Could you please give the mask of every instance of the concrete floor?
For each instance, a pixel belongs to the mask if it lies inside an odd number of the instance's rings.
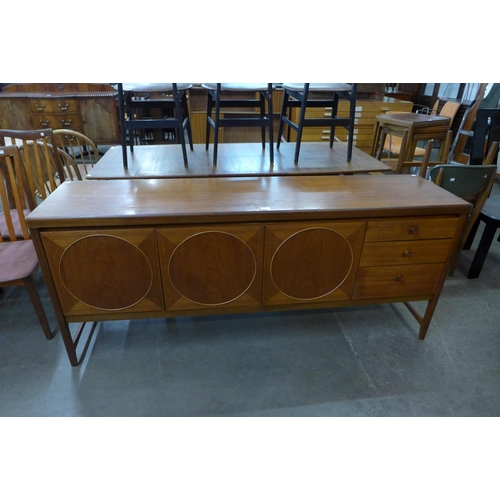
[[[469,280],[465,278],[482,230],[481,225],[472,249],[463,253],[454,276],[447,279],[426,339],[419,341],[416,321],[402,304],[265,314],[107,322],[99,324],[84,362],[77,368],[70,367],[59,333],[51,342],[45,339],[23,287],[6,288],[0,298],[0,416],[500,416],[500,243],[494,242],[479,279]],[[38,282],[52,325],[56,325],[43,281],[39,274]],[[494,194],[500,193],[497,183]]]

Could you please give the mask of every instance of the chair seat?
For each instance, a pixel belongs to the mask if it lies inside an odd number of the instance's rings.
[[[10,210],[11,217],[15,232],[16,237],[23,239],[24,237],[18,215],[17,210],[13,209],[14,210]],[[6,221],[5,216],[2,212],[0,215],[0,234],[3,239],[10,239],[10,237]],[[30,213],[30,209],[24,209],[24,215],[26,216]]]
[[[352,85],[345,83],[309,83],[309,91],[340,92],[350,92],[352,89]],[[284,89],[298,92],[304,90],[304,83],[284,83],[281,85]]]
[[[123,83],[123,91],[130,92],[173,92],[173,87],[172,83]],[[177,83],[177,88],[179,91],[188,90],[193,87],[191,83]]]
[[[0,243],[0,260],[2,264],[0,268],[0,285],[25,278],[31,274],[37,268],[38,260],[33,244],[31,240],[7,242]]]
[[[500,196],[493,196],[486,201],[481,212],[481,216],[500,222]]]
[[[268,83],[221,83],[221,91],[245,91],[264,92],[268,90]],[[217,83],[202,83],[202,87],[207,90],[211,90],[213,91],[217,90]],[[277,86],[273,84],[273,91]]]

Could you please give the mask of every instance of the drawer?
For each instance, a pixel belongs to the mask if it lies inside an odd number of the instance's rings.
[[[29,99],[30,107],[32,113],[45,113],[49,114],[60,113],[78,113],[77,102],[73,99]]]
[[[64,114],[56,115],[41,114],[33,116],[33,124],[38,127],[45,128],[59,129],[66,128],[74,130],[80,130],[81,126],[80,119],[78,114]]]
[[[438,240],[427,240],[383,242],[364,243],[360,262],[360,266],[366,267],[375,266],[384,266],[414,264],[435,263],[444,263],[449,255],[452,239],[442,239]]]
[[[435,293],[437,288],[444,264],[442,263],[436,263],[432,264],[423,264],[377,267],[367,267],[359,268],[356,281],[353,295],[353,299],[387,298],[398,297],[407,297],[431,295]]]
[[[369,221],[365,238],[365,242],[382,241],[411,240],[426,239],[446,239],[454,237],[459,220],[457,217],[422,217],[418,218],[406,218]]]

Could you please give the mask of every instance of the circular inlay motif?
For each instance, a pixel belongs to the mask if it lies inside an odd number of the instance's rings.
[[[149,262],[145,254],[136,246],[124,239],[108,235],[92,235],[78,240],[71,244],[65,251],[60,260],[60,277],[67,290],[73,297],[87,305],[104,310],[117,310],[130,307],[141,301],[148,293],[152,285],[153,273]]]
[[[195,234],[178,245],[172,254],[169,264],[169,271],[170,281],[179,294],[196,303],[204,305],[219,305],[233,301],[245,293],[253,282],[256,272],[256,263],[253,253],[246,243],[237,237],[224,232],[212,231]]]
[[[296,233],[285,240],[278,248],[273,256],[271,268],[271,276],[278,289],[289,297],[301,300],[308,300],[320,298],[330,293],[336,289],[345,281],[352,267],[353,257],[351,245],[344,236],[333,230],[325,228],[310,228]]]

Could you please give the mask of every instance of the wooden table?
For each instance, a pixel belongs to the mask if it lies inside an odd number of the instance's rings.
[[[76,365],[83,359],[77,350],[82,328],[72,337],[68,324],[77,322],[267,311],[400,302],[407,304],[420,325],[419,338],[424,338],[435,308],[470,205],[434,184],[415,176],[329,176],[214,177],[210,178],[110,180],[106,182],[66,182],[26,217],[71,364]],[[414,310],[408,301],[428,301],[423,316]]]
[[[417,163],[412,162],[418,141],[425,140],[439,140],[442,144],[445,139],[451,124],[451,118],[437,115],[428,115],[416,113],[398,113],[394,114],[383,114],[376,117],[371,155],[380,160],[385,140],[387,135],[395,135],[403,138],[400,151],[400,156],[402,160],[399,165],[400,170],[408,164],[415,165]],[[445,161],[444,155],[446,152],[440,151],[440,161]]]
[[[346,142],[336,142],[331,150],[326,143],[302,143],[301,154],[298,166],[293,163],[295,143],[283,143],[275,153],[274,167],[269,164],[269,155],[267,150],[263,150],[260,143],[219,144],[218,161],[217,168],[212,165],[212,144],[207,152],[204,145],[194,144],[194,152],[188,151],[189,167],[185,169],[180,145],[165,145],[135,146],[133,154],[128,150],[128,169],[124,169],[123,164],[121,147],[110,148],[88,175],[88,179],[106,180],[112,179],[147,178],[185,178],[221,176],[314,175],[337,174],[348,174],[391,171],[389,167],[355,147],[351,163],[346,162]]]

